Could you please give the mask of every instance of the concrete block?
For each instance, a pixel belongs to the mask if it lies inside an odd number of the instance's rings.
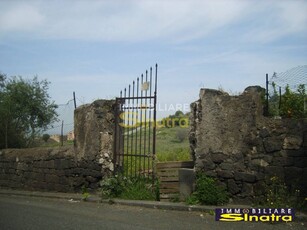
[[[179,169],[179,184],[180,198],[181,200],[185,200],[188,196],[190,196],[194,189],[195,179],[195,171],[192,169],[183,168]]]

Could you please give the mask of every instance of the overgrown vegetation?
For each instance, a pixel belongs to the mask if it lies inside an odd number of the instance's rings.
[[[103,180],[100,184],[101,188],[101,192],[102,198],[117,198],[133,200],[156,200],[158,192],[157,193],[157,188],[156,184],[152,182],[152,180],[145,178],[128,178],[124,176],[120,175],[115,175],[115,176]]]
[[[90,195],[86,186],[84,184],[81,189],[82,189],[82,199],[83,201],[87,201],[90,196]]]
[[[306,198],[300,197],[300,190],[296,189],[294,185],[291,189],[279,178],[275,176],[271,178],[270,179],[270,183],[265,186],[265,199],[261,200],[259,203],[260,206],[271,208],[295,208],[299,210],[306,210],[307,208]]]
[[[286,118],[306,118],[307,116],[307,97],[306,92],[305,85],[302,84],[298,86],[296,91],[292,91],[288,85],[284,88],[284,93],[280,95],[276,88],[276,84],[274,82],[272,83],[273,89],[273,95],[270,97],[269,102],[269,115],[274,116],[280,116]]]
[[[8,78],[4,75],[0,73],[0,148],[14,148],[29,147],[40,132],[48,127],[53,122],[57,120],[57,114],[55,110],[58,107],[50,99],[48,92],[49,82],[45,80],[39,81],[36,76],[30,80],[23,79],[22,77],[14,77]]]
[[[222,205],[228,203],[228,196],[226,190],[219,186],[218,187],[217,181],[213,178],[207,176],[200,172],[198,172],[196,178],[196,183],[195,192],[193,192],[191,196],[187,198],[186,202],[189,204],[196,204],[215,205]]]

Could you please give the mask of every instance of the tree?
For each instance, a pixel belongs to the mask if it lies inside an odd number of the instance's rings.
[[[49,134],[43,134],[42,139],[46,142],[49,140],[50,136]]]
[[[0,118],[1,116],[0,125],[0,148],[17,147],[27,147],[31,145],[34,139],[42,130],[46,130],[50,124],[57,120],[56,105],[51,101],[48,93],[49,85],[50,83],[46,80],[38,81],[37,77],[35,77],[31,80],[26,80],[21,77],[13,77],[7,80],[5,75],[1,75],[0,80]]]

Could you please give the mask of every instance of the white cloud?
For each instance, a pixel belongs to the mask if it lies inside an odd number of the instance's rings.
[[[0,18],[0,30],[0,34],[5,32],[18,31],[31,31],[35,30],[40,26],[43,24],[44,17],[43,16],[39,11],[39,9],[38,9],[33,6],[22,3],[11,7],[6,8],[5,12],[2,7]]]
[[[250,23],[247,31],[243,31],[242,38],[249,41],[270,42],[286,35],[298,32],[306,32],[307,16],[307,6],[306,1],[258,1],[220,0],[216,1],[206,0],[171,0],[167,1],[157,0],[150,0],[102,1],[45,1],[40,0],[36,1],[8,1],[0,2],[0,35],[14,32],[31,31],[28,35],[55,39],[75,39],[105,41],[126,41],[131,42],[159,39],[173,42],[177,42],[206,37],[218,30],[228,26],[231,28],[246,23]]]
[[[26,6],[18,1],[6,8],[6,11],[2,17],[3,22],[0,26],[0,29],[10,28],[10,31],[18,31],[24,28],[37,28],[37,32],[38,36],[50,38],[61,38],[110,41],[133,41],[148,40],[160,38],[178,41],[187,40],[204,36],[218,28],[228,24],[239,18],[241,12],[245,10],[247,4],[241,1],[202,1],[198,0],[180,1],[151,1],[146,1],[57,1],[34,1],[36,2],[29,1]],[[37,27],[43,22],[43,26]]]

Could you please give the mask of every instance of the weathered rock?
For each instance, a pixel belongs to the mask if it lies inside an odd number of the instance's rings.
[[[239,193],[241,190],[240,188],[235,181],[236,180],[230,179],[228,180],[227,181],[227,187],[229,192],[234,195],[235,194]]]
[[[213,162],[217,164],[220,164],[221,163],[228,158],[227,155],[226,155],[222,153],[212,153],[211,156],[212,163]]]
[[[292,149],[296,150],[300,149],[300,148],[302,145],[303,141],[302,137],[298,136],[287,136],[284,140],[283,145],[283,149],[290,150],[294,150]]]
[[[235,164],[231,163],[224,162],[219,165],[222,170],[230,170],[230,171],[234,170],[234,165]]]
[[[255,174],[248,173],[242,172],[235,172],[234,175],[235,180],[247,182],[254,182],[256,181],[256,177]]]
[[[267,137],[269,138],[265,138],[263,144],[264,142],[264,147],[267,153],[269,153],[279,151],[282,149],[282,142],[280,138],[278,137]]]
[[[222,171],[217,171],[217,175],[220,177],[225,178],[233,178],[234,176],[232,171],[224,170],[220,170]]]

